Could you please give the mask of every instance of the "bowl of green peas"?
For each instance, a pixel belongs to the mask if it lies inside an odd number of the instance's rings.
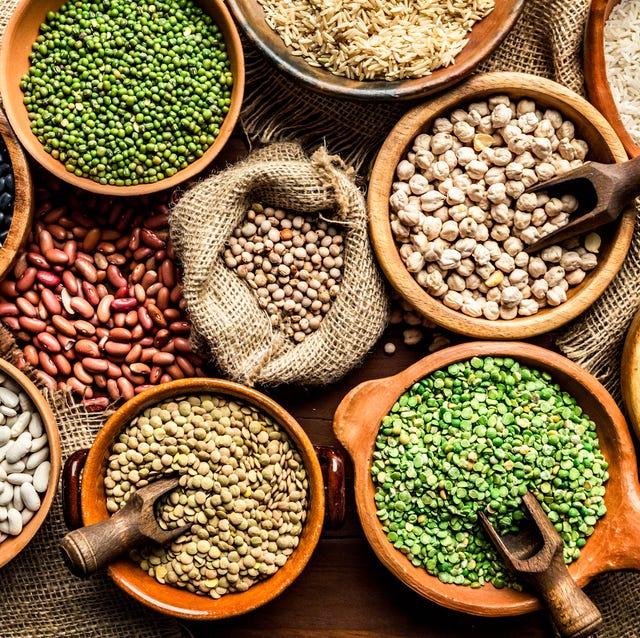
[[[481,616],[513,616],[541,608],[540,600],[510,573],[479,526],[478,511],[484,511],[500,534],[517,531],[525,514],[522,497],[528,490],[536,497],[563,540],[565,563],[580,588],[602,571],[640,567],[640,488],[633,444],[625,419],[608,391],[585,370],[556,352],[527,343],[478,341],[457,345],[430,355],[395,376],[361,383],[344,398],[334,416],[334,431],[354,462],[356,507],[367,539],[383,564],[404,583],[428,599],[451,609]]]
[[[201,173],[219,153],[231,135],[239,116],[244,86],[243,49],[235,26],[223,0],[145,0],[133,3],[123,0],[96,3],[85,0],[22,1],[12,16],[6,30],[0,55],[0,91],[7,116],[24,149],[41,165],[61,179],[83,189],[104,195],[142,195],[169,189]]]

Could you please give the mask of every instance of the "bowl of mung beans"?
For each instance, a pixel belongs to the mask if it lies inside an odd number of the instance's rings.
[[[21,146],[4,114],[0,111],[0,280],[12,266],[18,253],[25,244],[32,225],[33,213],[33,186],[31,174],[26,156]]]
[[[79,497],[72,487],[65,494],[70,522],[79,508],[84,526],[104,520],[124,506],[135,489],[164,476],[180,476],[180,486],[156,503],[156,520],[166,530],[191,524],[190,529],[168,545],[142,547],[107,567],[114,582],[137,600],[162,613],[184,618],[214,620],[247,612],[276,598],[301,573],[317,544],[323,524],[325,499],[322,474],[316,452],[299,424],[282,407],[258,391],[225,380],[201,378],[172,381],[138,395],[118,409],[99,432],[83,464],[76,459],[65,467],[68,485],[77,485],[77,475],[82,467]]]
[[[0,359],[0,553],[0,567],[12,560],[25,548],[37,533],[46,519],[56,494],[61,466],[60,440],[56,422],[48,403],[35,385],[21,371],[4,359]]]
[[[14,12],[7,27],[0,56],[0,91],[7,116],[26,151],[40,164],[61,179],[88,191],[109,195],[140,195],[168,189],[201,173],[219,153],[231,135],[239,115],[244,87],[244,67],[242,46],[232,19],[222,0],[166,0],[162,2],[128,2],[113,0],[103,4],[49,0],[42,2],[24,1]]]
[[[640,490],[633,444],[623,415],[604,387],[581,367],[553,351],[526,343],[478,341],[457,345],[428,356],[395,376],[364,382],[347,394],[334,415],[334,431],[354,461],[356,505],[367,539],[383,564],[400,580],[424,597],[448,608],[480,616],[512,616],[539,609],[540,601],[516,580],[500,560],[479,526],[477,511],[483,510],[500,533],[518,530],[522,516],[521,494],[533,492],[564,541],[564,557],[570,573],[581,588],[602,571],[640,567]]]
[[[361,100],[386,100],[418,98],[440,91],[462,80],[496,49],[512,28],[525,6],[524,0],[464,0],[454,3],[444,1],[418,0],[409,3],[360,1],[347,3],[336,0],[319,4],[299,0],[283,3],[276,0],[229,0],[228,4],[241,29],[269,63],[295,81],[327,96]]]
[[[478,75],[447,93],[411,110],[397,124],[382,145],[372,171],[368,193],[370,231],[376,256],[388,280],[400,295],[420,313],[446,329],[476,338],[522,339],[556,329],[582,313],[602,294],[622,265],[630,244],[635,212],[628,206],[617,222],[557,244],[529,253],[527,248],[548,233],[565,225],[581,203],[576,194],[560,192],[527,192],[529,188],[591,160],[607,163],[624,161],[627,153],[613,130],[601,114],[582,97],[552,81],[521,73],[491,73]]]

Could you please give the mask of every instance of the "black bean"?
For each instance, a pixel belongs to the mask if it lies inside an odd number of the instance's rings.
[[[7,192],[3,192],[0,196],[0,212],[5,213],[10,213],[12,209],[13,205],[13,198],[11,194]]]
[[[5,189],[9,192],[13,192],[14,188],[14,177],[12,173],[7,175],[2,179],[4,179],[4,183]]]
[[[5,162],[0,163],[0,176],[4,176],[10,174],[11,172],[11,166],[8,162],[4,161]]]

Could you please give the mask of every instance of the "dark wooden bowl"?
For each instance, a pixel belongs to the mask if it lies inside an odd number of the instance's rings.
[[[451,609],[481,616],[510,616],[526,613],[540,608],[540,601],[529,592],[518,592],[509,588],[498,589],[488,584],[476,589],[453,584],[445,584],[421,568],[416,567],[387,539],[376,513],[375,488],[370,476],[371,462],[376,437],[382,419],[401,395],[417,381],[435,371],[475,356],[508,356],[530,367],[549,372],[562,389],[570,393],[596,424],[601,449],[609,464],[608,470],[610,477],[606,484],[605,504],[608,512],[600,519],[577,559],[568,568],[579,587],[584,587],[596,574],[611,570],[640,568],[640,487],[633,443],[623,415],[613,399],[602,385],[582,368],[568,359],[547,349],[520,342],[480,342],[466,343],[445,349],[427,357],[394,376],[365,382],[357,386],[343,399],[334,416],[334,431],[352,458],[355,470],[355,495],[359,517],[368,540],[380,560],[401,581],[426,598]]]
[[[620,0],[592,0],[585,33],[583,63],[587,93],[590,100],[594,105],[605,117],[611,125],[622,142],[629,156],[634,157],[640,155],[640,148],[633,140],[627,131],[621,119],[611,91],[607,76],[604,49],[604,28],[607,20],[613,8],[618,4]]]
[[[127,402],[110,417],[98,434],[89,452],[82,475],[80,500],[83,524],[90,525],[108,518],[104,482],[107,461],[116,438],[132,419],[145,409],[167,398],[200,393],[208,393],[238,398],[256,407],[273,418],[290,436],[303,460],[309,481],[309,503],[306,520],[298,546],[285,563],[274,575],[250,587],[246,592],[227,594],[216,600],[167,585],[163,585],[145,572],[132,560],[124,557],[111,564],[108,569],[109,575],[121,588],[140,602],[158,611],[169,615],[196,620],[214,620],[248,612],[272,600],[294,581],[304,568],[317,544],[322,529],[325,507],[325,498],[321,468],[313,447],[303,429],[291,415],[275,402],[260,392],[226,380],[200,378],[177,380],[143,392]]]
[[[311,89],[330,96],[363,100],[385,100],[419,98],[442,90],[458,82],[471,73],[479,63],[491,54],[507,35],[524,8],[524,0],[496,0],[494,11],[475,25],[469,35],[469,42],[456,57],[454,64],[437,70],[427,76],[415,79],[392,81],[358,81],[335,75],[326,69],[311,66],[302,57],[293,55],[278,34],[265,22],[263,10],[258,0],[226,0],[241,29],[264,56],[277,68]]]
[[[47,153],[41,143],[31,131],[29,115],[23,103],[23,94],[20,88],[21,79],[30,67],[29,54],[48,12],[58,10],[67,0],[25,0],[18,5],[7,26],[3,38],[3,45],[0,49],[0,92],[7,117],[24,148],[39,164],[59,178],[75,186],[91,192],[113,196],[133,196],[153,193],[171,188],[201,173],[218,155],[232,134],[240,112],[244,88],[244,59],[239,35],[223,0],[197,0],[202,8],[211,16],[223,35],[226,44],[234,80],[230,107],[215,141],[201,157],[173,175],[153,183],[128,186],[104,185],[85,177],[79,177],[65,169],[64,164]]]
[[[36,534],[46,519],[57,491],[61,467],[61,454],[60,439],[56,421],[49,405],[35,385],[19,370],[5,360],[0,359],[0,372],[13,380],[25,390],[41,417],[48,439],[51,467],[48,487],[46,493],[41,496],[41,505],[39,509],[25,526],[20,534],[14,537],[9,537],[0,543],[0,568],[17,556],[28,544]]]
[[[409,111],[392,130],[380,149],[370,178],[368,194],[369,222],[372,241],[377,258],[387,278],[397,292],[419,312],[449,330],[476,338],[505,339],[524,339],[553,330],[569,322],[588,308],[604,291],[619,270],[628,251],[633,233],[635,214],[633,207],[628,207],[617,222],[602,230],[603,240],[598,266],[586,276],[583,283],[569,290],[566,302],[556,307],[548,307],[529,317],[521,317],[511,320],[493,320],[470,317],[448,307],[421,287],[406,269],[391,230],[389,200],[397,164],[406,154],[418,134],[429,130],[435,119],[469,103],[496,94],[506,94],[514,98],[529,97],[543,107],[555,108],[574,123],[577,136],[587,141],[590,147],[589,158],[605,163],[625,161],[625,150],[611,127],[601,114],[583,98],[559,84],[536,76],[518,73],[499,72],[474,76],[459,86]]]
[[[0,133],[6,145],[11,162],[14,179],[14,206],[12,222],[7,237],[0,250],[0,281],[11,267],[18,253],[25,245],[32,226],[34,199],[33,184],[27,158],[21,146],[3,112],[0,109]]]

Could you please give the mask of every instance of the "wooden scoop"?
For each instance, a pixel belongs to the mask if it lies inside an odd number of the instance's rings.
[[[527,492],[523,498],[523,502],[531,517],[531,525],[523,525],[521,531],[500,536],[491,524],[484,512],[478,512],[479,519],[490,539],[496,547],[506,563],[517,575],[523,577],[536,591],[545,603],[551,614],[559,631],[564,638],[585,638],[595,632],[603,621],[600,612],[586,595],[577,585],[569,573],[563,558],[563,541],[533,494]]]
[[[190,525],[164,531],[155,519],[154,506],[158,498],[179,485],[179,477],[157,480],[137,490],[133,493],[124,507],[109,518],[94,524],[70,532],[61,540],[61,551],[66,564],[73,573],[79,576],[88,576],[97,571],[130,549],[150,541],[160,544],[166,544],[188,530]]]
[[[632,199],[640,193],[640,156],[627,162],[608,164],[589,162],[560,176],[529,187],[525,192],[549,191],[553,193],[574,195],[579,200],[578,210],[579,214],[566,225],[542,237],[525,248],[525,252],[531,253],[579,234],[589,231],[616,220]]]

